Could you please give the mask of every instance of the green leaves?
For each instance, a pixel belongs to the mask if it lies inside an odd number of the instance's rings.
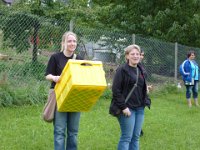
[[[199,46],[199,41],[196,39],[199,39],[200,32],[199,25],[200,27],[199,18],[200,12],[199,5],[200,5],[198,0],[175,1],[169,0],[170,1],[157,0],[153,0],[149,1],[145,0],[137,0],[129,2],[125,1],[118,1],[112,2],[114,1],[107,0],[102,3],[97,0],[93,0],[93,8],[96,13],[99,23],[104,25],[104,27],[112,29],[116,29],[124,31],[127,33],[131,33],[142,34],[145,36],[152,36],[156,38],[162,39],[173,42],[179,42],[179,43],[191,46]]]
[[[10,45],[11,47],[16,48],[17,52],[22,52],[26,50],[30,47],[29,41],[28,40],[31,34],[32,29],[36,26],[39,25],[39,22],[36,16],[30,15],[25,14],[20,12],[13,15],[8,15],[6,21],[5,19],[5,24],[3,24],[4,40],[5,41],[9,39],[11,40]]]

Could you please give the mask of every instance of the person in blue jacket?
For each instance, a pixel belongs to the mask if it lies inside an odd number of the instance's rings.
[[[190,107],[192,106],[191,97],[191,93],[193,93],[194,102],[196,106],[199,106],[198,101],[198,89],[199,73],[199,69],[198,65],[194,59],[195,59],[195,52],[193,51],[189,51],[187,54],[187,59],[183,62],[181,66],[180,71],[182,75],[183,80],[186,87],[186,97],[188,104],[189,108]]]

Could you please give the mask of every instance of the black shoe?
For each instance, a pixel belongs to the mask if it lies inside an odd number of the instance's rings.
[[[140,136],[140,137],[144,135],[143,129],[142,131],[141,129]]]

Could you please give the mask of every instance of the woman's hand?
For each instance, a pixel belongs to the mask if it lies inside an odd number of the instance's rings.
[[[124,116],[128,117],[131,116],[131,113],[128,107],[126,109],[122,110],[122,111],[124,115]]]
[[[50,81],[52,81],[56,83],[60,81],[60,76],[55,76],[50,74],[46,76],[46,79]]]
[[[147,85],[147,93],[148,93],[153,90],[153,86],[151,85]]]
[[[53,78],[52,78],[55,83],[59,82],[60,78],[60,76],[53,76]]]

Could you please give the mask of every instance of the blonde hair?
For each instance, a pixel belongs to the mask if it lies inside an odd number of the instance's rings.
[[[65,41],[68,37],[70,35],[74,36],[76,39],[77,41],[77,35],[74,33],[70,31],[68,31],[64,33],[62,37],[61,50],[60,49],[61,52],[65,50],[65,44],[64,46],[65,42]]]
[[[141,51],[140,46],[136,45],[137,44],[134,44],[130,45],[124,49],[125,53],[125,57],[126,61],[128,61],[126,57],[130,52],[134,49],[138,50],[139,54]]]

